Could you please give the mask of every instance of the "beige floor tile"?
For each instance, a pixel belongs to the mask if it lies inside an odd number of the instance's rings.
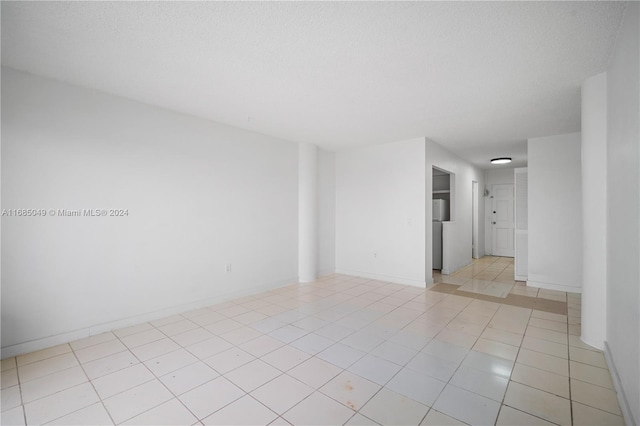
[[[19,376],[22,383],[32,380],[60,371],[76,366],[78,366],[78,362],[73,353],[65,353],[53,357],[27,364],[18,367]],[[7,380],[3,375],[3,381]],[[16,370],[8,370],[12,372]]]
[[[568,344],[568,338],[566,333],[562,333],[533,326],[528,326],[525,332],[525,336],[529,336],[540,339],[562,344]]]
[[[193,364],[199,360],[185,349],[179,349],[177,350],[146,361],[143,363],[158,377],[159,377],[188,365]]]
[[[244,396],[204,419],[203,422],[206,425],[265,425],[276,419],[279,416],[257,401],[249,395]]]
[[[343,370],[334,365],[316,357],[312,357],[287,372],[287,374],[310,386],[315,389],[319,388],[338,375]]]
[[[69,344],[64,344],[52,347],[22,355],[16,357],[18,367],[21,366],[38,361],[41,361],[55,356],[60,355],[71,352],[71,348]]]
[[[81,339],[70,343],[71,348],[75,350],[80,349],[97,344],[116,339],[116,337],[113,333],[109,332],[105,332],[100,334]]]
[[[569,347],[569,356],[570,360],[602,368],[607,368],[607,366],[603,352],[597,352],[583,349],[575,347]]]
[[[190,345],[184,348],[201,360],[203,360],[226,350],[230,349],[234,346],[225,340],[217,336],[214,336],[210,338],[194,344]]]
[[[100,425],[112,425],[113,423],[108,413],[101,402],[99,402],[57,419],[49,423],[51,425],[69,426]]]
[[[127,347],[119,340],[111,340],[106,342],[101,343],[81,349],[75,351],[75,354],[78,360],[82,363],[88,362],[127,350]]]
[[[420,424],[420,426],[461,426],[467,424],[437,411],[432,408],[428,413]]]
[[[138,364],[93,380],[92,382],[94,387],[102,399],[108,398],[112,396],[154,379],[154,375],[142,364]]]
[[[487,328],[491,328],[509,332],[519,334],[524,334],[526,329],[527,329],[526,322],[514,321],[508,318],[503,319],[499,316],[497,314],[487,326]]]
[[[537,389],[514,382],[510,382],[505,398],[504,404],[538,417],[542,418],[556,424],[567,425],[571,425],[571,409],[569,400]]]
[[[383,388],[368,401],[360,411],[360,413],[382,425],[416,425],[422,420],[429,409],[427,406],[385,388]]]
[[[571,378],[571,392],[572,400],[583,404],[592,407],[617,415],[622,415],[615,391],[610,389],[605,388],[577,380]]]
[[[573,421],[575,426],[600,426],[604,425],[611,426],[624,426],[625,423],[623,417],[616,415],[591,407],[575,402],[572,402],[573,414]]]
[[[526,349],[521,349],[518,355],[517,362],[526,365],[553,373],[569,377],[569,369],[568,360],[537,352]]]
[[[569,357],[569,352],[568,345],[564,344],[557,343],[529,336],[525,336],[522,343],[521,347],[527,349],[534,351],[543,353],[566,359]]]
[[[160,340],[167,337],[163,333],[156,329],[152,328],[141,332],[125,336],[119,339],[129,348],[133,348],[147,344],[155,341]]]
[[[568,317],[567,323],[570,325],[580,325],[581,323],[581,319],[580,317],[576,317],[570,316],[572,317]]]
[[[0,379],[0,387],[3,389],[11,387],[18,385],[19,381],[18,376],[18,369],[12,369],[6,370],[1,372]]]
[[[87,363],[82,366],[89,379],[92,380],[139,363],[139,361],[131,352],[125,351]]]
[[[159,378],[167,388],[175,395],[180,395],[219,376],[212,368],[200,361],[195,363],[174,371]]]
[[[507,359],[512,361],[516,359],[518,352],[518,347],[509,345],[502,343],[490,340],[479,338],[475,345],[471,348],[476,351],[485,353]]]
[[[244,343],[240,345],[240,348],[256,357],[260,357],[279,348],[283,346],[283,343],[278,340],[265,335]]]
[[[346,426],[378,426],[380,425],[376,422],[358,413],[357,413],[343,425]],[[273,424],[269,425],[270,426]]]
[[[15,357],[10,357],[12,358],[7,358],[0,361],[0,371],[4,371],[17,368],[16,359]]]
[[[112,332],[118,337],[124,337],[129,335],[134,334],[147,330],[154,328],[150,323],[142,323],[115,330]]]
[[[559,314],[536,310],[533,310],[532,315],[533,318],[538,318],[567,324],[567,315]]]
[[[515,409],[505,405],[504,404],[501,409],[495,426],[550,426],[554,424],[532,415]]]
[[[283,374],[262,386],[251,393],[252,396],[264,404],[272,410],[279,414],[284,413],[312,393],[314,389],[298,380],[287,375]]]
[[[139,360],[144,362],[148,360],[165,354],[171,352],[180,348],[178,344],[169,338],[165,338],[160,340],[156,341],[140,346],[131,349],[131,351]]]
[[[246,393],[223,377],[219,377],[187,392],[179,397],[182,402],[197,418],[202,419],[212,414],[221,408],[238,399]]]
[[[279,369],[282,371],[287,371],[300,364],[311,357],[311,355],[290,346],[284,346],[269,353],[261,358],[262,360]]]
[[[213,338],[213,334],[209,332],[205,329],[201,327],[194,329],[173,336],[170,338],[181,346],[185,347]]]
[[[291,423],[348,424],[455,424],[484,422],[502,425],[566,423],[572,412],[568,395],[573,395],[574,424],[620,424],[621,418],[602,352],[583,343],[575,333],[580,333],[581,299],[578,295],[531,288],[513,280],[513,259],[487,257],[450,276],[433,275],[443,283],[434,291],[337,274],[303,285],[292,285],[213,306],[98,335],[2,361],[2,399],[3,417],[23,421],[18,375],[22,381],[28,417],[54,420],[58,424],[110,423],[109,408],[117,421],[139,424],[248,423],[283,425]],[[405,367],[394,375],[392,370],[416,364],[415,357],[447,360],[460,365],[448,384]],[[314,356],[303,352],[307,340],[331,345]],[[80,374],[84,370],[94,386],[78,390],[77,380],[88,380]],[[512,291],[505,303],[497,303],[503,291]],[[455,292],[460,285],[477,294]],[[370,361],[379,357],[380,372]],[[229,377],[220,377],[213,364]],[[149,369],[162,376],[159,381]],[[310,332],[303,342],[296,340]],[[105,404],[96,399],[101,394]]]
[[[23,406],[19,406],[12,409],[8,409],[0,413],[0,424],[4,425],[17,426],[25,426],[25,420]]]
[[[566,398],[570,398],[569,385],[569,378],[565,376],[556,374],[525,365],[516,363],[511,376],[511,380],[556,395]]]
[[[520,346],[522,342],[523,338],[523,334],[509,332],[493,328],[486,328],[480,337],[486,339],[495,341],[514,346]]]
[[[225,374],[225,377],[237,386],[246,392],[250,392],[261,386],[271,380],[282,374],[282,372],[276,368],[258,359],[256,359],[230,372]]]
[[[30,424],[42,424],[56,419],[98,402],[99,398],[90,383],[85,383],[53,394],[24,405],[27,423]]]
[[[234,347],[205,359],[204,362],[211,367],[217,372],[221,374],[224,374],[241,366],[255,359],[253,356],[238,348]]]
[[[477,336],[471,335],[461,332],[449,329],[444,329],[436,335],[434,339],[449,343],[466,348],[467,349],[471,349],[477,340]]]
[[[608,369],[601,368],[573,361],[570,361],[570,378],[578,380],[610,389],[614,389],[610,373],[609,373]]]
[[[122,423],[127,420],[161,404],[173,398],[173,395],[157,380],[152,380],[106,399],[102,401],[116,424]]]
[[[319,389],[319,391],[350,408],[357,411],[361,409],[373,395],[375,395],[381,387],[375,383],[361,377],[348,371],[344,371]]]
[[[569,346],[577,347],[577,348],[594,351],[599,352],[600,352],[600,350],[587,344],[583,342],[582,341],[579,336],[571,335],[568,336],[569,340]]]
[[[81,366],[75,366],[28,382],[22,383],[21,388],[23,402],[27,403],[89,381]]]
[[[125,425],[165,425],[169,426],[174,425],[187,425],[196,424],[197,420],[193,414],[177,399],[172,399],[141,414],[123,423]]]
[[[22,402],[20,387],[17,385],[5,388],[0,393],[0,407],[2,411],[9,410],[21,406]]]
[[[353,416],[354,411],[326,396],[318,392],[312,394],[283,415],[284,419],[294,425],[330,425],[343,424]]]
[[[559,322],[540,318],[532,317],[529,322],[529,326],[532,326],[544,329],[565,333],[567,332],[567,322]]]

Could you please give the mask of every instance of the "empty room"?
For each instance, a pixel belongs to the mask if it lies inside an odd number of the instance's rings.
[[[204,2],[1,1],[1,415],[1,425],[638,425],[640,416],[640,3],[633,1],[429,2]]]

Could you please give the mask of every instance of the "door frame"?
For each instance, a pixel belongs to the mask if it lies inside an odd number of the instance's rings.
[[[475,260],[479,258],[479,228],[479,205],[478,186],[478,182],[474,180],[472,183],[472,256]]]
[[[493,184],[491,188],[491,192],[493,195],[491,196],[490,213],[491,237],[492,255],[495,256],[514,257],[515,255],[515,187],[514,183],[502,183],[498,184]],[[511,238],[512,244],[512,254],[497,254],[498,251],[496,247],[497,239],[496,240],[495,228],[494,205],[496,201],[495,196],[496,192],[496,187],[507,187],[511,187],[512,193],[511,210],[512,208],[513,215],[511,223],[512,223],[512,228],[513,238]]]

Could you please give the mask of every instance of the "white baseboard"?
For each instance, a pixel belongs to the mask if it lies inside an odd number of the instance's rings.
[[[582,288],[580,287],[571,286],[552,283],[541,282],[539,281],[527,280],[527,286],[534,287],[551,290],[574,293],[582,293]]]
[[[383,281],[414,286],[424,288],[426,287],[426,282],[418,280],[401,277],[392,276],[377,274],[354,270],[337,268],[336,273],[344,274],[377,280]]]
[[[528,278],[527,276],[517,275],[515,275],[514,278],[515,281],[524,281],[526,282]]]
[[[77,340],[110,331],[155,320],[169,316],[182,313],[238,298],[297,283],[296,277],[288,280],[284,280],[270,284],[266,284],[227,294],[175,306],[122,319],[107,322],[80,329],[2,347],[0,351],[0,358],[3,359],[24,354]]]
[[[611,375],[615,390],[616,390],[618,401],[622,411],[625,423],[628,425],[636,425],[638,424],[633,417],[624,389],[622,386],[617,369],[613,360],[608,342],[604,341],[604,351],[605,359]]]
[[[325,269],[317,271],[317,277],[319,278],[330,275],[334,274],[336,272],[334,267],[334,269]]]

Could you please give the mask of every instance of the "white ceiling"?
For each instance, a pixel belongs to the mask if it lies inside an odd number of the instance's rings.
[[[526,164],[526,138],[578,131],[580,127],[580,82],[606,69],[626,3],[617,2],[125,2],[2,2],[2,64],[8,66],[289,140],[314,143],[331,150],[426,136],[486,169],[492,156],[513,156],[514,165]]]

